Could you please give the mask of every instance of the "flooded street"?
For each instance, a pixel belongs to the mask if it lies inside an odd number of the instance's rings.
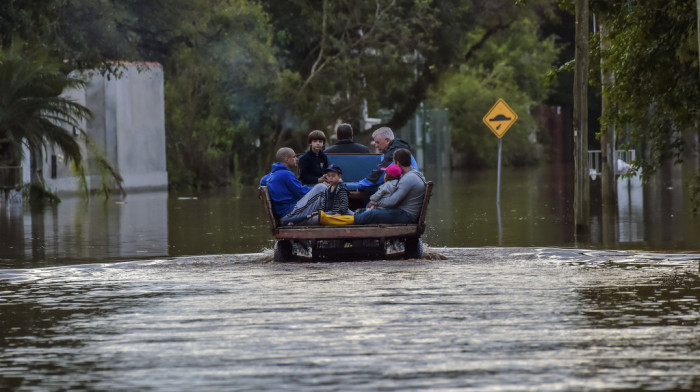
[[[690,208],[679,196],[650,213],[644,206],[656,197],[654,192],[630,194],[615,223],[615,238],[608,240],[593,207],[591,241],[583,245],[574,239],[568,192],[562,172],[539,170],[504,172],[501,228],[496,221],[493,177],[488,173],[453,173],[449,180],[437,178],[424,238],[428,248],[424,260],[380,260],[368,262],[273,264],[272,239],[255,190],[190,194],[144,193],[110,201],[70,199],[39,211],[11,204],[0,211],[0,390],[33,391],[60,390],[130,391],[373,390],[573,391],[700,391],[700,277],[700,221],[685,212]]]
[[[536,248],[452,248],[428,250],[434,260],[358,263],[272,264],[271,253],[192,257],[22,270],[0,270],[1,308],[0,389],[30,391],[57,390],[320,390],[493,390],[522,391],[698,390],[700,386],[699,296],[698,261],[697,256]]]

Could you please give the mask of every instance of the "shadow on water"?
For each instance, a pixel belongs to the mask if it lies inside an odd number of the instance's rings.
[[[492,170],[428,174],[435,187],[428,213],[424,242],[433,248],[448,247],[534,246],[612,249],[636,249],[660,251],[697,251],[700,247],[700,218],[691,216],[687,198],[683,193],[682,173],[673,173],[668,181],[652,181],[644,187],[636,180],[620,180],[618,184],[619,202],[614,214],[603,214],[596,182],[592,182],[591,240],[585,243],[575,240],[573,218],[573,169],[567,166],[541,166],[536,168],[504,169],[502,174],[501,217],[497,215],[496,194],[496,171]],[[255,187],[247,187],[237,194],[225,189],[189,194],[160,192],[131,194],[124,200],[65,198],[59,205],[36,210],[17,202],[0,204],[0,268],[38,267],[99,261],[103,262],[178,256],[253,253],[272,248],[274,243]]]

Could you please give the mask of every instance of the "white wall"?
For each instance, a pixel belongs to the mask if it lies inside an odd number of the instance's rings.
[[[167,179],[165,149],[165,120],[164,113],[163,72],[162,66],[156,63],[124,64],[125,68],[121,78],[105,77],[94,71],[85,72],[88,83],[84,90],[65,92],[63,96],[67,96],[89,108],[93,114],[93,118],[86,123],[84,128],[86,132],[102,151],[103,155],[118,169],[124,180],[124,187],[127,192],[137,190],[158,190],[167,188]],[[78,181],[71,169],[63,159],[60,151],[52,152],[57,158],[56,178],[52,178],[51,151],[44,159],[44,177],[49,188],[57,193],[75,193],[78,189]],[[101,181],[94,157],[87,153],[88,187],[93,190],[101,187]]]

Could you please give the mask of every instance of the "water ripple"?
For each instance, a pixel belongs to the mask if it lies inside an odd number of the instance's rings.
[[[118,263],[0,271],[0,388],[26,391],[53,390],[407,390],[411,389],[495,391],[574,390],[696,390],[700,388],[700,344],[697,338],[700,315],[700,280],[698,276],[698,255],[543,248],[429,248],[432,258],[421,260],[380,260],[367,262],[273,264],[270,250],[261,253],[152,259]]]

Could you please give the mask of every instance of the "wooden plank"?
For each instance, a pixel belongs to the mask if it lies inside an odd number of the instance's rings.
[[[411,237],[420,236],[417,230],[417,225],[349,225],[347,226],[302,226],[280,227],[277,231],[276,238],[281,239],[335,239],[358,238],[372,238]]]
[[[268,218],[270,226],[271,233],[275,236],[277,229],[277,222],[274,216],[268,189],[265,185],[259,188],[259,197],[263,202]]]
[[[425,219],[429,202],[432,195],[433,183],[432,181],[429,181],[426,186],[426,190],[418,221],[418,225],[417,230],[419,234],[423,234],[425,227]]]

